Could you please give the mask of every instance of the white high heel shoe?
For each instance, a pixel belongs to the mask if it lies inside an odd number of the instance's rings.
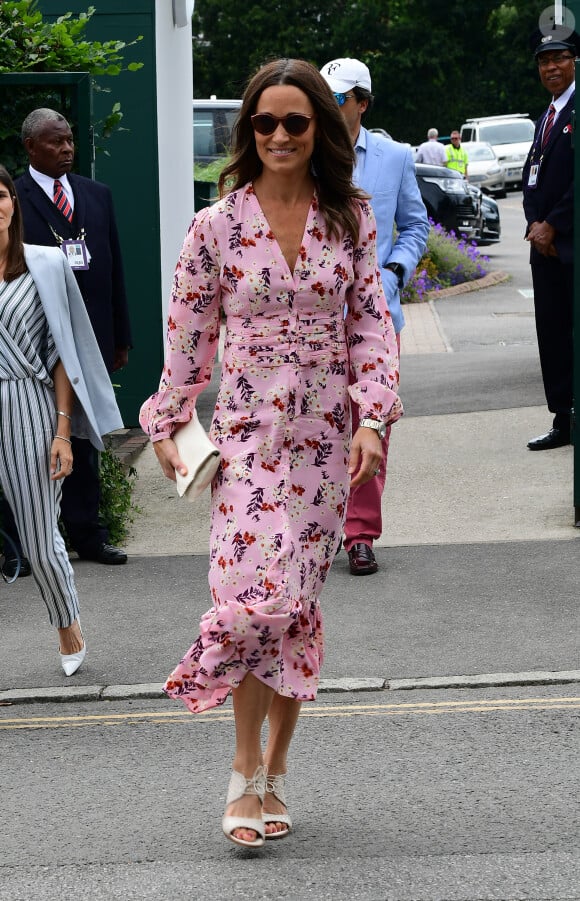
[[[60,654],[62,668],[66,676],[71,676],[79,669],[85,659],[87,647],[85,642],[81,651],[73,654],[67,655]]]
[[[222,828],[226,837],[233,842],[241,846],[251,848],[258,848],[264,845],[265,837],[265,828],[262,819],[246,817],[224,815],[222,822]],[[266,771],[264,766],[258,766],[252,776],[248,779],[242,774],[233,769],[226,800],[226,808],[232,803],[246,795],[257,795],[261,802],[263,802],[266,784]],[[247,829],[256,832],[256,839],[252,841],[247,841],[232,834],[237,829]]]
[[[79,630],[81,630],[81,637],[84,643],[82,649],[78,652],[71,654],[60,654],[62,668],[66,676],[71,676],[80,668],[85,658],[87,649],[86,642],[82,633],[80,620],[76,620],[78,621]]]

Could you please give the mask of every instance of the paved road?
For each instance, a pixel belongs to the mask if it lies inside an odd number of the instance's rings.
[[[230,745],[233,718],[230,706],[197,718],[158,702],[21,707],[13,712],[0,708],[2,755],[0,831],[0,900],[5,901],[46,901],[74,896],[95,901],[169,901],[182,896],[198,901],[221,901],[225,898],[333,901],[472,901],[478,899],[567,899],[578,898],[579,848],[577,740],[580,712],[577,686],[461,692],[371,693],[326,696],[306,708],[298,726],[290,780],[290,799],[297,830],[287,841],[271,843],[255,856],[234,847],[223,838],[219,827],[229,763],[222,750]]]

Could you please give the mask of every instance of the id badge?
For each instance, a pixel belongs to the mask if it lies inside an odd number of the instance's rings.
[[[532,188],[537,186],[538,175],[539,169],[539,164],[534,164],[530,166],[528,181],[528,187]]]
[[[62,242],[61,247],[70,265],[73,270],[89,270],[89,260],[86,242],[82,239],[70,239]]]

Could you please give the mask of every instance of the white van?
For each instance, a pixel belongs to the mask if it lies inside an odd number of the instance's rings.
[[[468,119],[461,127],[461,142],[486,142],[492,145],[500,165],[504,172],[506,187],[513,187],[521,184],[523,167],[533,140],[534,130],[534,124],[527,114],[509,114],[511,115],[492,116]]]

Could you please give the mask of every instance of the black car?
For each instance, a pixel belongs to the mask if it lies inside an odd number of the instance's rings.
[[[487,195],[482,194],[481,202],[482,208],[482,227],[480,235],[476,235],[476,240],[479,245],[487,245],[498,242],[501,236],[501,229],[499,207],[496,201]]]
[[[479,189],[470,190],[470,186],[459,172],[448,168],[420,163],[416,163],[415,167],[419,189],[429,217],[435,222],[442,225],[447,231],[454,231],[457,235],[478,238],[482,231],[482,195]]]

